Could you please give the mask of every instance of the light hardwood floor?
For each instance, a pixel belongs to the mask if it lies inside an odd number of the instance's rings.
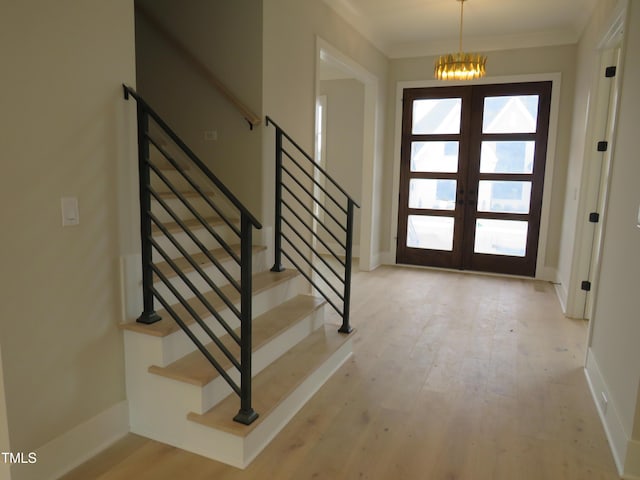
[[[352,324],[357,328],[353,356],[327,383],[244,472],[132,434],[66,476],[63,480],[155,480],[310,479],[557,480],[618,479],[613,460],[583,373],[587,323],[563,317],[552,285],[542,282],[397,267],[382,267],[373,272],[358,272],[354,277]]]

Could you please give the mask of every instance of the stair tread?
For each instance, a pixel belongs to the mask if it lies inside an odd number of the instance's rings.
[[[183,220],[181,221],[191,230],[195,228],[204,228],[199,220],[195,218]],[[182,231],[182,227],[176,222],[166,222],[162,224],[169,232],[174,233]],[[213,216],[203,218],[205,219],[209,225],[214,226],[222,225],[226,223],[221,217]],[[152,234],[155,236],[162,235],[161,231],[156,225],[152,225]],[[237,219],[230,218],[230,222],[237,222]]]
[[[183,257],[181,257],[172,259],[182,272],[186,273],[195,270],[189,261]],[[230,259],[231,256],[224,248],[220,247],[220,248],[209,250],[209,254],[219,261],[224,261]],[[177,275],[173,268],[166,262],[160,262],[155,265],[167,278],[175,277]],[[201,252],[190,255],[200,267],[211,265],[212,263],[205,253]],[[252,253],[255,254],[260,252],[266,250],[265,246],[256,245],[252,247]],[[229,246],[234,253],[240,256],[240,245],[238,244]]]
[[[300,295],[279,305],[254,319],[252,336],[253,342],[253,352],[257,350],[279,334],[295,324],[322,306],[326,301],[320,298],[307,295]],[[219,376],[219,374],[198,349],[188,354],[165,367],[151,366],[148,372],[199,386],[204,386]],[[226,370],[232,367],[231,363],[219,350],[213,342],[207,345],[208,350],[218,359],[222,367]],[[224,335],[220,340],[237,359],[240,354],[240,348],[230,335]],[[236,333],[240,334],[240,328],[236,328]]]
[[[187,415],[188,419],[208,427],[222,430],[240,437],[245,437],[264,421],[273,410],[285,399],[308,377],[314,372],[354,334],[349,336],[338,333],[336,325],[326,325],[311,334],[288,351],[253,378],[252,386],[253,396],[253,408],[260,416],[250,425],[244,425],[234,421],[233,417],[238,413],[239,401],[237,396],[234,392],[204,414],[199,414],[191,412]]]
[[[181,329],[165,310],[158,310],[157,313],[161,316],[161,320],[149,325],[136,322],[129,322],[119,325],[123,329],[133,331],[159,337],[167,336]],[[252,291],[254,295],[279,284],[287,281],[299,275],[294,269],[288,269],[281,272],[276,272],[266,271],[252,275]],[[231,285],[227,284],[219,288],[229,300],[237,304],[240,298],[240,293]],[[203,294],[206,299],[210,302],[215,309],[220,310],[224,307],[224,303],[212,290]],[[181,304],[171,306],[187,325],[195,322],[186,310]],[[198,314],[203,315],[209,312],[196,297],[189,299],[189,303]]]

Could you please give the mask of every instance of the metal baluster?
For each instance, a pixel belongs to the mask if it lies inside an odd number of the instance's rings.
[[[275,151],[276,155],[275,202],[275,208],[274,231],[275,235],[274,242],[274,264],[270,271],[277,272],[281,272],[285,269],[282,265],[282,252],[281,254],[282,240],[281,236],[282,230],[282,145],[283,131],[278,127],[276,127],[276,144]]]
[[[241,363],[241,406],[238,414],[234,417],[235,421],[248,425],[259,417],[252,407],[252,390],[251,386],[252,378],[252,225],[247,215],[243,212],[241,216]]]

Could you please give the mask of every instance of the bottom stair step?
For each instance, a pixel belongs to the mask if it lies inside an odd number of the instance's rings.
[[[208,453],[200,447],[198,453],[244,468],[286,424],[305,403],[346,360],[352,353],[352,334],[348,336],[338,333],[335,326],[327,325],[307,337],[254,377],[252,386],[253,394],[253,408],[260,416],[249,426],[232,421],[239,409],[239,397],[234,394],[228,397],[204,414],[188,413],[187,419],[204,427],[226,434],[230,442],[240,447],[243,452],[228,461],[213,452]]]
[[[280,334],[310,315],[324,305],[325,301],[309,295],[299,295],[253,319],[252,345],[254,353]],[[203,387],[220,375],[199,350],[196,350],[165,367],[153,366],[149,367],[149,372]],[[212,342],[205,346],[225,369],[232,372],[231,361],[222,355],[216,345]],[[240,359],[240,348],[229,335],[223,335],[220,340],[236,357]],[[301,334],[307,334],[314,328],[311,324],[307,329],[303,330]],[[256,374],[256,365],[254,357],[253,366],[253,373]],[[234,330],[240,336],[240,326]]]

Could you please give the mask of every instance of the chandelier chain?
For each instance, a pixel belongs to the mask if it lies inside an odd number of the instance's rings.
[[[466,0],[459,0],[461,4],[460,22],[459,43],[459,52],[462,53],[463,49],[463,45],[462,41],[463,37],[463,17],[464,1]]]
[[[487,57],[484,55],[476,53],[465,53],[463,50],[463,32],[464,2],[467,0],[456,0],[461,3],[460,14],[459,45],[459,49],[457,53],[451,53],[441,56],[436,60],[434,74],[437,79],[444,80],[471,80],[483,77],[486,72],[485,68]]]

